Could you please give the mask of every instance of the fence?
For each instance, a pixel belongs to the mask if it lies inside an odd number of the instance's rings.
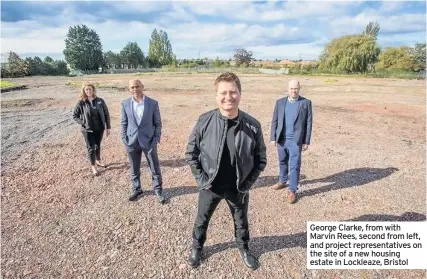
[[[259,72],[261,73],[268,74],[289,74],[289,68],[282,68],[277,70],[271,69],[269,69],[259,68]]]
[[[418,75],[417,79],[426,79],[426,70],[420,70],[419,74]]]
[[[106,73],[113,74],[130,74],[137,73],[160,72],[164,72],[187,73],[216,73],[231,72],[245,74],[257,74],[261,73],[268,74],[289,74],[289,69],[284,68],[277,70],[257,68],[247,67],[249,68],[225,67],[206,67],[200,66],[202,67],[183,68],[185,67],[176,67],[152,68],[127,69],[109,69],[105,70]]]

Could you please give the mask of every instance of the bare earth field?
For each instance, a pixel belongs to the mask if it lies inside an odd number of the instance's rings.
[[[134,204],[127,200],[131,190],[127,155],[120,139],[120,104],[130,93],[113,89],[99,89],[98,95],[106,100],[112,119],[112,135],[103,141],[103,159],[110,166],[97,177],[93,178],[86,158],[83,137],[71,113],[77,101],[77,89],[64,84],[70,80],[79,83],[86,81],[127,85],[128,80],[137,76],[113,75],[74,77],[42,77],[15,79],[17,83],[26,84],[28,89],[1,94],[1,161],[1,274],[2,278],[276,278],[426,278],[426,270],[306,270],[306,221],[418,221],[426,219],[426,156],[425,141],[426,81],[329,77],[298,77],[302,85],[302,95],[312,100],[314,122],[311,148],[303,154],[302,173],[304,177],[297,204],[289,205],[286,200],[286,190],[276,191],[269,187],[277,181],[278,167],[276,149],[269,144],[270,123],[275,101],[283,96],[289,76],[240,75],[243,87],[241,108],[261,121],[268,150],[268,164],[251,193],[249,216],[251,237],[251,249],[259,256],[261,267],[253,272],[244,266],[234,245],[233,223],[225,202],[221,203],[213,217],[209,228],[203,264],[195,271],[186,266],[191,240],[191,232],[196,213],[197,191],[189,168],[183,159],[189,133],[200,114],[215,107],[213,83],[216,75],[202,74],[144,74],[139,77],[147,88],[146,94],[159,101],[163,125],[162,140],[159,148],[165,191],[172,201],[166,205],[159,204],[152,193],[148,169],[144,163],[142,181],[146,194]]]

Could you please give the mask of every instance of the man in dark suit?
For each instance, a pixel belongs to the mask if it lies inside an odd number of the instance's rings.
[[[312,108],[311,101],[299,95],[300,85],[297,80],[290,80],[288,88],[288,96],[280,99],[276,102],[271,125],[271,143],[277,146],[279,161],[279,182],[272,187],[277,190],[282,189],[289,186],[288,202],[292,204],[296,202],[296,193],[299,181],[301,161],[301,151],[306,151],[310,145],[312,126]],[[289,185],[288,183],[288,167],[289,169]]]
[[[144,95],[143,90],[144,87],[140,80],[131,80],[129,83],[129,89],[133,96],[127,99],[122,102],[121,125],[121,136],[127,152],[131,168],[132,194],[128,199],[135,202],[142,193],[140,178],[140,169],[142,153],[144,153],[152,176],[152,187],[160,203],[165,203],[166,199],[163,194],[161,170],[157,152],[157,146],[160,142],[162,125],[158,102]]]

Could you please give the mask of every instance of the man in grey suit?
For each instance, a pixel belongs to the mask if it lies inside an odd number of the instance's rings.
[[[127,99],[122,102],[121,125],[121,136],[127,152],[131,168],[132,194],[128,199],[135,202],[142,193],[140,178],[140,170],[142,153],[144,153],[152,176],[152,187],[160,203],[165,203],[166,199],[163,193],[161,170],[157,152],[157,146],[160,142],[162,125],[158,102],[144,95],[143,91],[144,87],[140,80],[131,80],[129,83],[129,89],[133,96]]]
[[[296,193],[299,181],[301,162],[301,151],[306,151],[310,145],[312,126],[312,108],[311,101],[299,95],[300,85],[297,80],[290,80],[288,87],[288,96],[280,99],[276,102],[271,125],[271,143],[277,146],[279,161],[279,182],[272,187],[277,190],[282,189],[289,186],[288,202],[292,204],[296,202]],[[287,183],[288,179],[288,167],[289,169],[289,185]]]

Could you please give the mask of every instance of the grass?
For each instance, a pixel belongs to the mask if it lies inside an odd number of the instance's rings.
[[[417,72],[413,72],[395,69],[377,69],[376,73],[372,73],[366,74],[369,76],[379,78],[388,78],[407,79],[417,79],[419,73]]]
[[[94,82],[91,84],[94,84],[97,89],[101,88],[106,89],[114,89],[123,91],[127,90],[127,87],[123,85],[119,84],[110,84],[104,83]],[[81,87],[83,83],[79,83],[74,81],[68,81],[64,84],[77,88],[79,88]]]
[[[3,80],[1,82],[1,92],[5,92],[14,90],[23,89],[27,87],[24,85],[14,83],[9,81]]]

